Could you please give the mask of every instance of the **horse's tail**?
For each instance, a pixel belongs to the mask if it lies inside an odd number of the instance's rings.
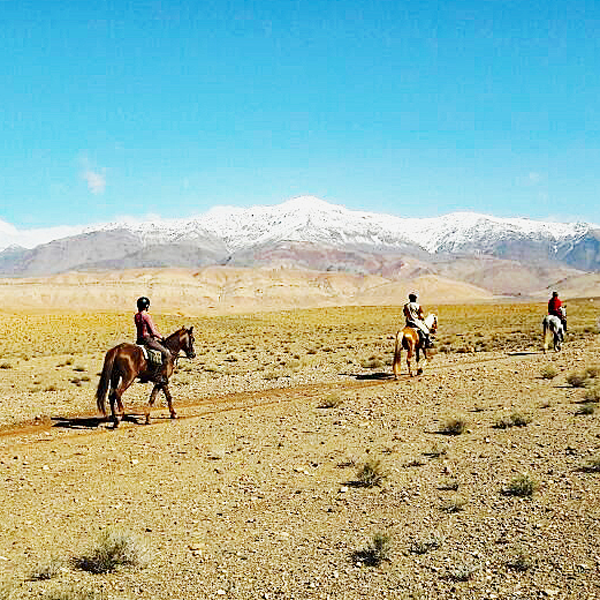
[[[110,384],[116,353],[114,348],[106,352],[104,363],[96,393],[97,406],[99,411],[104,415],[106,415],[106,407],[105,405],[106,397]]]
[[[402,338],[403,334],[401,330],[397,332],[395,340],[395,346],[393,364],[393,369],[394,377],[397,378],[400,373],[401,369],[401,360],[402,342]]]

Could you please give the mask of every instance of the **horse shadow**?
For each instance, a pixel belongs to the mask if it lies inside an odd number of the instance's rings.
[[[359,381],[382,381],[389,380],[393,379],[393,374],[384,372],[376,372],[378,373],[358,374],[351,374],[355,379]]]
[[[53,421],[52,427],[69,429],[97,429],[103,426],[110,425],[111,421],[106,417],[102,416],[86,417],[51,417],[52,423]],[[128,414],[123,416],[123,421],[127,421],[139,424],[142,416]]]

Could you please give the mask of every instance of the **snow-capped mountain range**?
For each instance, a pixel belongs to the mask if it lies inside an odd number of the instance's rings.
[[[72,270],[158,266],[198,267],[213,264],[234,264],[248,266],[276,262],[321,269],[362,271],[365,263],[378,256],[396,257],[398,266],[405,255],[427,258],[456,255],[491,256],[515,260],[555,262],[585,270],[600,270],[600,226],[584,223],[555,223],[519,218],[502,218],[467,212],[454,213],[440,217],[417,219],[350,210],[307,195],[273,206],[259,206],[251,208],[217,207],[198,217],[186,219],[155,219],[144,221],[125,220],[92,227],[20,232],[8,224],[0,222],[0,276],[44,275]],[[366,270],[377,271],[377,265]]]

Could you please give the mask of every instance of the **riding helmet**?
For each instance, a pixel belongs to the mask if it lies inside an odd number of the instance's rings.
[[[137,299],[137,307],[139,311],[145,310],[149,308],[150,304],[150,301],[147,297],[143,296]]]

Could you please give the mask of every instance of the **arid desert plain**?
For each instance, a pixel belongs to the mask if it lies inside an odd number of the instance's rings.
[[[541,328],[544,302],[427,306],[439,316],[437,348],[421,377],[392,378],[393,335],[402,323],[401,307],[344,307],[212,316],[151,312],[163,335],[183,325],[195,327],[197,358],[180,360],[171,387],[179,419],[171,420],[161,397],[146,427],[141,418],[151,387],[137,383],[123,396],[129,417],[116,431],[97,412],[94,394],[106,349],[133,338],[132,312],[3,308],[0,313],[0,598],[89,599],[356,599],[467,599],[600,598],[600,371],[599,300],[569,300],[569,331],[562,351],[542,353]],[[123,559],[104,568],[94,560],[116,539],[126,551]]]

